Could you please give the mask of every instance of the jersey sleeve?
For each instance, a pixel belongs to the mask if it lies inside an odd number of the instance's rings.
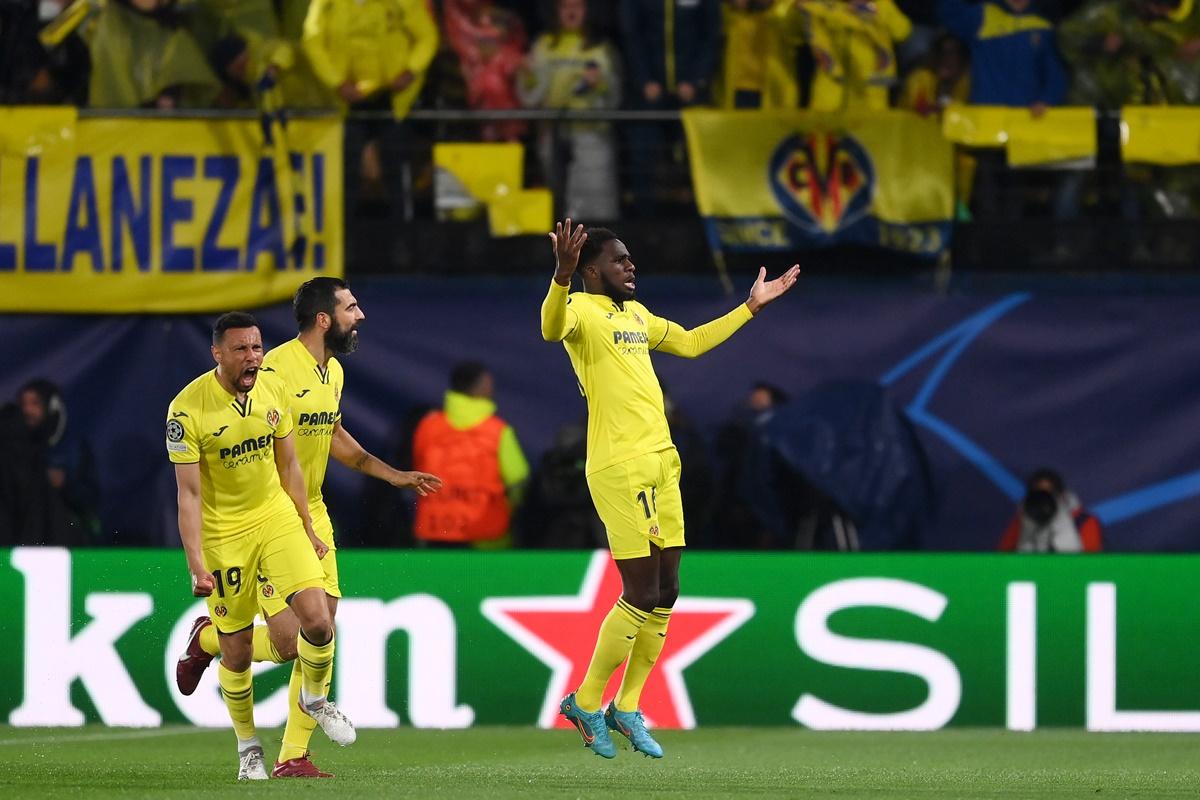
[[[688,358],[694,358],[707,352],[725,341],[753,317],[748,307],[743,303],[722,317],[690,330],[672,321],[647,313],[648,321],[647,325],[650,349]]]
[[[169,407],[166,421],[165,444],[170,462],[178,464],[190,464],[199,462],[200,456],[198,430],[199,422],[177,397]]]
[[[276,369],[266,375],[260,372],[259,380],[264,380],[270,383],[272,407],[268,411],[268,421],[274,428],[273,435],[275,439],[285,438],[293,432],[294,423],[285,382]],[[279,416],[276,420],[271,419],[272,411]]]
[[[569,295],[570,286],[562,286],[557,281],[551,280],[549,289],[541,309],[541,331],[545,341],[552,342],[567,340],[579,335],[581,318],[577,311],[571,307],[571,299]]]

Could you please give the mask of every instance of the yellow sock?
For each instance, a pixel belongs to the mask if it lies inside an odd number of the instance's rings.
[[[594,653],[582,683],[576,692],[576,702],[580,709],[591,712],[599,710],[604,690],[613,673],[628,657],[637,637],[638,632],[647,621],[646,613],[629,604],[621,597],[606,617],[600,628]]]
[[[619,711],[630,712],[637,710],[641,693],[647,679],[663,648],[672,609],[659,607],[654,609],[638,633],[629,657],[623,679],[616,698],[616,706]]]
[[[302,680],[302,668],[298,659],[294,664],[289,685],[288,700],[289,704],[287,721],[282,740],[279,762],[283,762],[303,756],[306,751],[316,724],[313,718],[299,709]]]
[[[252,672],[249,668],[241,673],[228,670],[222,662],[218,667],[218,678],[224,700],[229,711],[235,733],[239,740],[248,740],[255,737],[253,686]]]
[[[215,625],[210,624],[204,627],[199,634],[199,643],[203,651],[209,655],[214,656],[220,655],[218,633]]]
[[[271,639],[268,626],[263,625],[256,625],[253,630],[253,662],[272,662],[278,664],[285,663],[285,659],[280,656]]]
[[[331,638],[327,644],[318,646],[308,641],[301,630],[297,638],[297,663],[302,667],[302,699],[307,705],[324,698],[331,676],[335,644],[335,639]]]

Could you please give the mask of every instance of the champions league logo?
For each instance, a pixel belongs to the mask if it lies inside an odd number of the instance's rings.
[[[832,234],[853,224],[869,212],[875,180],[874,170],[866,150],[852,138],[831,133],[795,133],[779,143],[770,160],[768,176],[772,191],[785,216],[803,231],[810,234]]]

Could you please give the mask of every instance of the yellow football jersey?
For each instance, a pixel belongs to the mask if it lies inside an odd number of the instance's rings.
[[[553,281],[542,308],[542,336],[548,341],[563,341],[588,406],[587,462],[585,472],[589,475],[621,461],[673,446],[665,416],[662,391],[650,359],[651,350],[688,357],[698,356],[725,340],[753,316],[744,303],[722,317],[692,330],[650,313],[641,303],[632,300],[619,304],[607,296],[577,292],[568,295],[568,289]]]
[[[166,448],[171,461],[178,464],[199,463],[201,478],[202,540],[207,544],[234,538],[251,530],[267,516],[281,511],[294,510],[294,506],[281,485],[274,459],[274,440],[288,436],[294,429],[284,386],[272,372],[260,370],[255,386],[247,395],[244,405],[220,385],[213,370],[195,379],[176,396],[169,407],[166,424]]]
[[[299,339],[294,339],[269,351],[264,358],[263,366],[272,368],[282,381],[286,389],[296,431],[296,451],[306,485],[310,510],[315,515],[323,507],[322,488],[328,462],[334,426],[340,419],[340,401],[344,380],[343,370],[336,358],[330,358],[325,370],[321,369],[313,356]]]

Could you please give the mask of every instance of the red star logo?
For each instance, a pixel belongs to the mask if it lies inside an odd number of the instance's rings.
[[[485,616],[553,670],[538,719],[539,727],[572,727],[557,713],[560,699],[578,687],[590,661],[600,625],[622,591],[618,569],[606,551],[595,552],[577,596],[490,598],[483,602],[482,611]],[[697,724],[682,671],[753,616],[754,604],[749,600],[682,597],[675,604],[662,653],[641,694],[641,707],[649,723],[659,728],[693,728]],[[605,704],[616,695],[624,670],[618,667],[603,695]]]

